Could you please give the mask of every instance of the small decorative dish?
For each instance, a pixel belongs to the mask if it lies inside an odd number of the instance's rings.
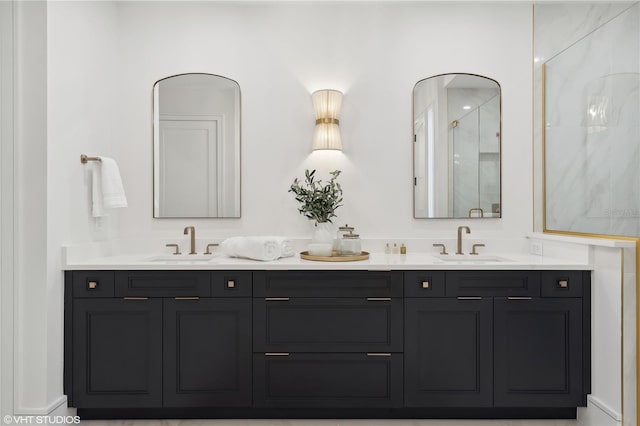
[[[334,250],[331,256],[318,256],[310,255],[307,250],[300,253],[301,259],[316,261],[335,262],[341,262],[358,261],[365,260],[369,259],[369,252],[362,251],[360,255],[352,256],[338,256]]]

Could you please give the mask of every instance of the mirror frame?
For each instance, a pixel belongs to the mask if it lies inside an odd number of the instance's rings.
[[[164,77],[155,81],[152,86],[151,95],[151,109],[152,145],[152,218],[155,219],[239,219],[242,215],[242,93],[240,84],[235,80],[225,76],[217,74],[201,72],[185,72]],[[236,84],[238,89],[238,112],[239,110],[238,124],[238,212],[237,216],[218,216],[214,217],[208,216],[156,216],[156,169],[156,125],[155,127],[156,115],[155,107],[156,101],[156,87],[161,82],[168,79],[187,75],[204,75],[222,78]]]
[[[475,73],[461,72],[450,72],[433,75],[419,80],[414,84],[412,89],[411,104],[411,129],[412,161],[412,214],[414,219],[422,220],[443,219],[502,219],[503,215],[503,187],[502,158],[503,148],[502,143],[503,139],[502,124],[502,87],[498,81],[492,78]],[[493,81],[497,86],[499,90],[500,109],[499,114],[499,133],[500,135],[498,144],[499,146],[499,185],[500,197],[499,195],[500,210],[499,215],[495,217],[451,217],[447,216],[429,217],[420,217],[416,216],[415,187],[416,172],[415,161],[415,129],[415,90],[417,85],[426,80],[439,77],[447,76],[450,75],[461,75],[479,77],[484,79]]]

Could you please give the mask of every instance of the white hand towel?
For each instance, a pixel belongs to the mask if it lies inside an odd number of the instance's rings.
[[[289,242],[289,252],[283,253],[284,242],[289,240],[279,237],[233,237],[225,240],[220,244],[220,251],[230,257],[240,257],[264,261],[268,261],[275,260],[281,257],[289,257],[293,255],[293,251],[290,246]]]
[[[105,216],[103,201],[102,182],[102,171],[99,162],[94,162],[91,167],[92,183],[92,217],[100,217]]]
[[[127,207],[127,202],[121,178],[117,164],[113,159],[106,157],[100,157],[101,161],[92,162],[92,217],[101,217],[106,215],[105,209],[110,208],[118,208]]]
[[[118,166],[114,159],[106,157],[101,157],[102,179],[102,187],[104,208],[120,208],[127,207],[127,202]]]

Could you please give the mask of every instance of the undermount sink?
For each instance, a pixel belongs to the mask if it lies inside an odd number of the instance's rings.
[[[438,256],[433,256],[437,259],[447,262],[470,263],[500,262],[512,262],[512,260],[503,257],[490,255],[442,255]]]
[[[160,255],[150,257],[143,260],[147,262],[168,263],[182,263],[186,264],[193,263],[204,263],[211,262],[216,259],[216,255],[208,255],[198,254],[194,255],[184,254],[179,255]]]

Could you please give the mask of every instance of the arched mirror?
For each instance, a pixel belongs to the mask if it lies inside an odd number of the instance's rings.
[[[501,218],[501,87],[495,80],[472,74],[444,74],[420,80],[413,88],[414,180],[414,218]]]
[[[237,82],[221,76],[195,73],[172,76],[158,81],[153,85],[153,124],[154,186],[153,215],[157,218],[240,218],[240,135],[241,110],[240,88]]]

